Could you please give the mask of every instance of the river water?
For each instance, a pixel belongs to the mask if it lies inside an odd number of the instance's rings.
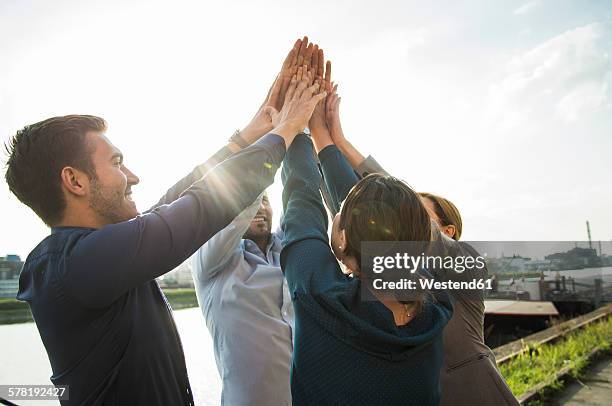
[[[220,404],[221,384],[215,364],[212,340],[205,325],[200,309],[197,307],[175,311],[174,316],[183,344],[191,384],[195,400],[197,405],[215,406]],[[51,371],[47,356],[34,322],[9,325],[0,325],[0,384],[50,384]],[[604,283],[610,283],[612,278],[612,267],[567,271],[561,271],[561,275],[572,276],[578,280],[598,278],[604,279]],[[58,405],[53,401],[19,401],[19,405]],[[551,272],[546,274],[551,278],[557,273]]]
[[[174,311],[174,316],[183,344],[190,381],[194,396],[197,405],[215,406],[220,404],[221,384],[215,363],[212,340],[204,322],[200,309],[198,307]],[[0,370],[0,384],[8,385],[19,384],[38,384],[47,385],[51,384],[49,377],[52,373],[44,347],[34,323],[22,323],[9,325],[0,325],[0,357],[1,361]],[[28,405],[39,406],[60,404],[56,401],[16,401],[20,405]]]

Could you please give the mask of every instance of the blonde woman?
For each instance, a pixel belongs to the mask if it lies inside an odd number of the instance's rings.
[[[458,241],[460,238],[462,230],[462,221],[460,213],[456,206],[449,200],[443,197],[429,193],[421,192],[419,194],[424,205],[431,218],[437,225],[441,232],[454,240]]]

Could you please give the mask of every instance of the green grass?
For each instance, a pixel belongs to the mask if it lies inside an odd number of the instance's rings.
[[[570,333],[560,342],[529,347],[524,353],[500,365],[501,372],[513,393],[518,397],[540,383],[551,382],[549,389],[559,389],[563,384],[556,379],[556,375],[563,367],[570,367],[570,376],[577,377],[589,361],[587,357],[594,349],[598,348],[603,351],[609,351],[612,347],[612,317],[607,320],[595,323],[584,328]]]
[[[4,311],[13,310],[17,310],[28,309],[28,307],[27,303],[19,301],[15,299],[9,298],[0,298],[0,312]]]
[[[33,321],[31,313],[28,307],[27,309],[10,310],[0,310],[0,325],[5,324],[12,324],[29,322]]]
[[[192,307],[197,307],[198,303],[194,289],[184,289],[164,289],[163,291],[171,306],[174,310]]]
[[[33,322],[32,317],[27,303],[19,301],[15,299],[7,298],[0,298],[0,325],[4,324],[8,324],[28,322]],[[196,295],[194,289],[163,289],[164,293],[168,300],[173,310],[194,307],[198,306]]]

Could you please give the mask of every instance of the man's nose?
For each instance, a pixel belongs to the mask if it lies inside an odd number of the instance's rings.
[[[139,178],[125,166],[123,166],[123,171],[127,177],[127,180],[128,184],[133,185],[135,185],[139,183]]]

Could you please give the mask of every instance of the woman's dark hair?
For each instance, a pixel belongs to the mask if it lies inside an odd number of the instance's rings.
[[[101,118],[88,115],[68,115],[70,116],[54,117],[25,127],[14,135],[5,147],[9,156],[5,178],[11,192],[22,202],[31,208],[47,225],[52,226],[61,221],[66,204],[62,191],[60,174],[64,167],[71,166],[83,171],[91,178],[95,178],[95,172],[86,140],[86,134],[91,131],[106,131],[106,122]]]
[[[404,182],[393,177],[379,174],[370,174],[355,185],[344,202],[340,215],[339,226],[346,234],[346,254],[355,258],[361,268],[361,242],[368,241],[431,241],[431,220],[418,194]]]
[[[346,238],[346,254],[355,258],[359,267],[359,276],[363,283],[370,284],[374,278],[368,267],[362,267],[362,254],[367,258],[371,253],[362,253],[362,242],[375,241],[398,241],[421,242],[425,245],[431,240],[431,221],[427,211],[417,193],[404,182],[393,177],[379,174],[370,174],[357,183],[349,193],[343,205],[339,221],[339,228],[345,232]],[[419,312],[427,292],[411,292],[408,297],[397,292],[393,292],[397,300],[404,304],[411,303],[416,305],[416,311]],[[408,274],[404,271],[385,271],[385,280],[398,280],[406,277],[419,278],[418,274]]]

